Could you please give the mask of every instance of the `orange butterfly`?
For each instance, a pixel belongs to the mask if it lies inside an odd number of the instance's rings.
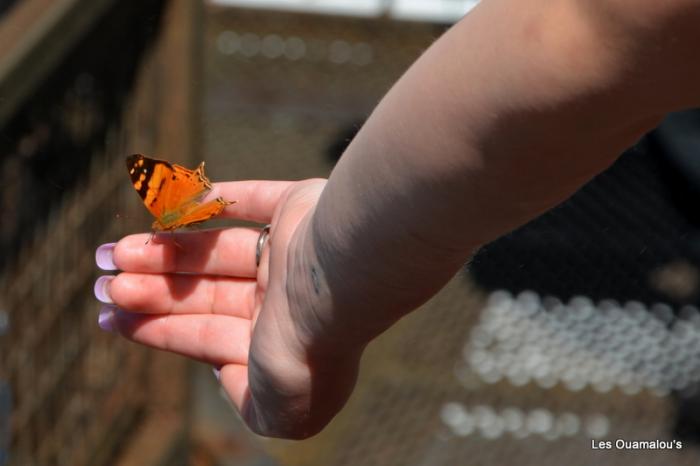
[[[126,158],[127,167],[134,187],[142,199],[146,207],[156,219],[151,226],[155,230],[167,231],[204,222],[221,213],[225,206],[235,203],[220,197],[205,203],[201,202],[202,198],[212,190],[211,183],[204,173],[204,161],[194,171],[162,160],[149,158],[139,154],[134,154]]]

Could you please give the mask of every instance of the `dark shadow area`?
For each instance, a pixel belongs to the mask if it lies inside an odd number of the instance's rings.
[[[18,0],[0,0],[0,19],[13,7],[18,3]]]
[[[0,224],[0,257],[4,257],[1,268],[10,263],[24,241],[30,239],[34,230],[46,221],[48,215],[61,199],[75,187],[81,185],[89,169],[92,157],[108,140],[108,129],[119,122],[140,61],[145,56],[159,29],[163,0],[148,0],[132,4],[117,2],[86,34],[89,40],[80,40],[74,49],[65,55],[65,60],[57,67],[0,132],[0,205],[6,218],[14,220]],[[142,131],[150,131],[146,125]]]
[[[693,158],[698,163],[700,126],[689,124],[684,117],[682,126],[678,126],[677,117],[673,117],[621,156],[612,167],[599,175],[562,205],[481,249],[473,260],[470,271],[476,282],[487,290],[506,289],[516,293],[523,290],[533,290],[542,295],[553,295],[565,301],[576,295],[584,295],[594,300],[613,299],[620,301],[637,300],[649,305],[659,301],[679,305],[696,303],[698,298],[697,286],[693,287],[700,262],[700,233],[696,206],[700,198],[700,169],[695,175],[685,168]],[[677,144],[679,132],[695,144]],[[675,286],[685,281],[689,286]],[[688,113],[693,119],[697,113]]]
[[[343,154],[362,127],[365,121],[357,120],[348,125],[342,127],[336,136],[326,150],[326,156],[328,160],[335,164]]]

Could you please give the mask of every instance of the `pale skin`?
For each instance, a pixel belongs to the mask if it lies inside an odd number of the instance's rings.
[[[220,382],[252,430],[263,435],[301,439],[318,433],[345,404],[354,386],[363,349],[373,338],[435,294],[465,263],[476,249],[563,201],[671,111],[700,105],[700,27],[700,2],[693,0],[485,0],[430,48],[396,84],[372,114],[329,178],[294,182],[244,181],[215,184],[215,195],[238,202],[225,208],[224,217],[273,224],[259,268],[254,263],[259,229],[245,228],[179,233],[145,244],[148,234],[128,236],[117,243],[113,260],[122,272],[108,285],[111,298],[121,310],[114,313],[113,325],[120,334],[136,342],[185,355],[220,368]]]

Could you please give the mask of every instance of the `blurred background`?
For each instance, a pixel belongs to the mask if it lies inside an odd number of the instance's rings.
[[[700,458],[700,220],[697,207],[700,190],[700,116],[695,110],[673,115],[565,204],[479,251],[469,266],[429,303],[403,320],[368,348],[357,389],[347,407],[322,434],[303,442],[268,440],[251,435],[241,424],[208,367],[132,345],[97,329],[98,304],[93,296],[95,247],[133,232],[149,230],[150,220],[127,176],[123,157],[136,151],[193,167],[205,159],[210,179],[296,179],[326,175],[383,94],[424,49],[477,2],[461,0],[147,0],[0,0],[0,466],[89,465],[227,466],[232,465],[553,465],[692,465]],[[681,440],[683,449],[655,451],[595,451],[591,440]]]

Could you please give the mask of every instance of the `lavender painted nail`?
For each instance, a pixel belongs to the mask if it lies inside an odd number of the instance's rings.
[[[117,243],[106,243],[98,247],[96,251],[95,256],[96,263],[99,268],[103,270],[109,271],[118,269],[114,263],[113,257],[114,249]]]
[[[105,305],[100,309],[98,317],[98,323],[99,327],[103,330],[111,333],[115,333],[116,331],[114,320],[115,313],[117,309],[117,307],[113,305]]]
[[[109,288],[111,281],[116,277],[112,276],[100,276],[96,281],[94,285],[94,294],[97,299],[101,302],[107,304],[112,304],[113,302],[110,295]]]

